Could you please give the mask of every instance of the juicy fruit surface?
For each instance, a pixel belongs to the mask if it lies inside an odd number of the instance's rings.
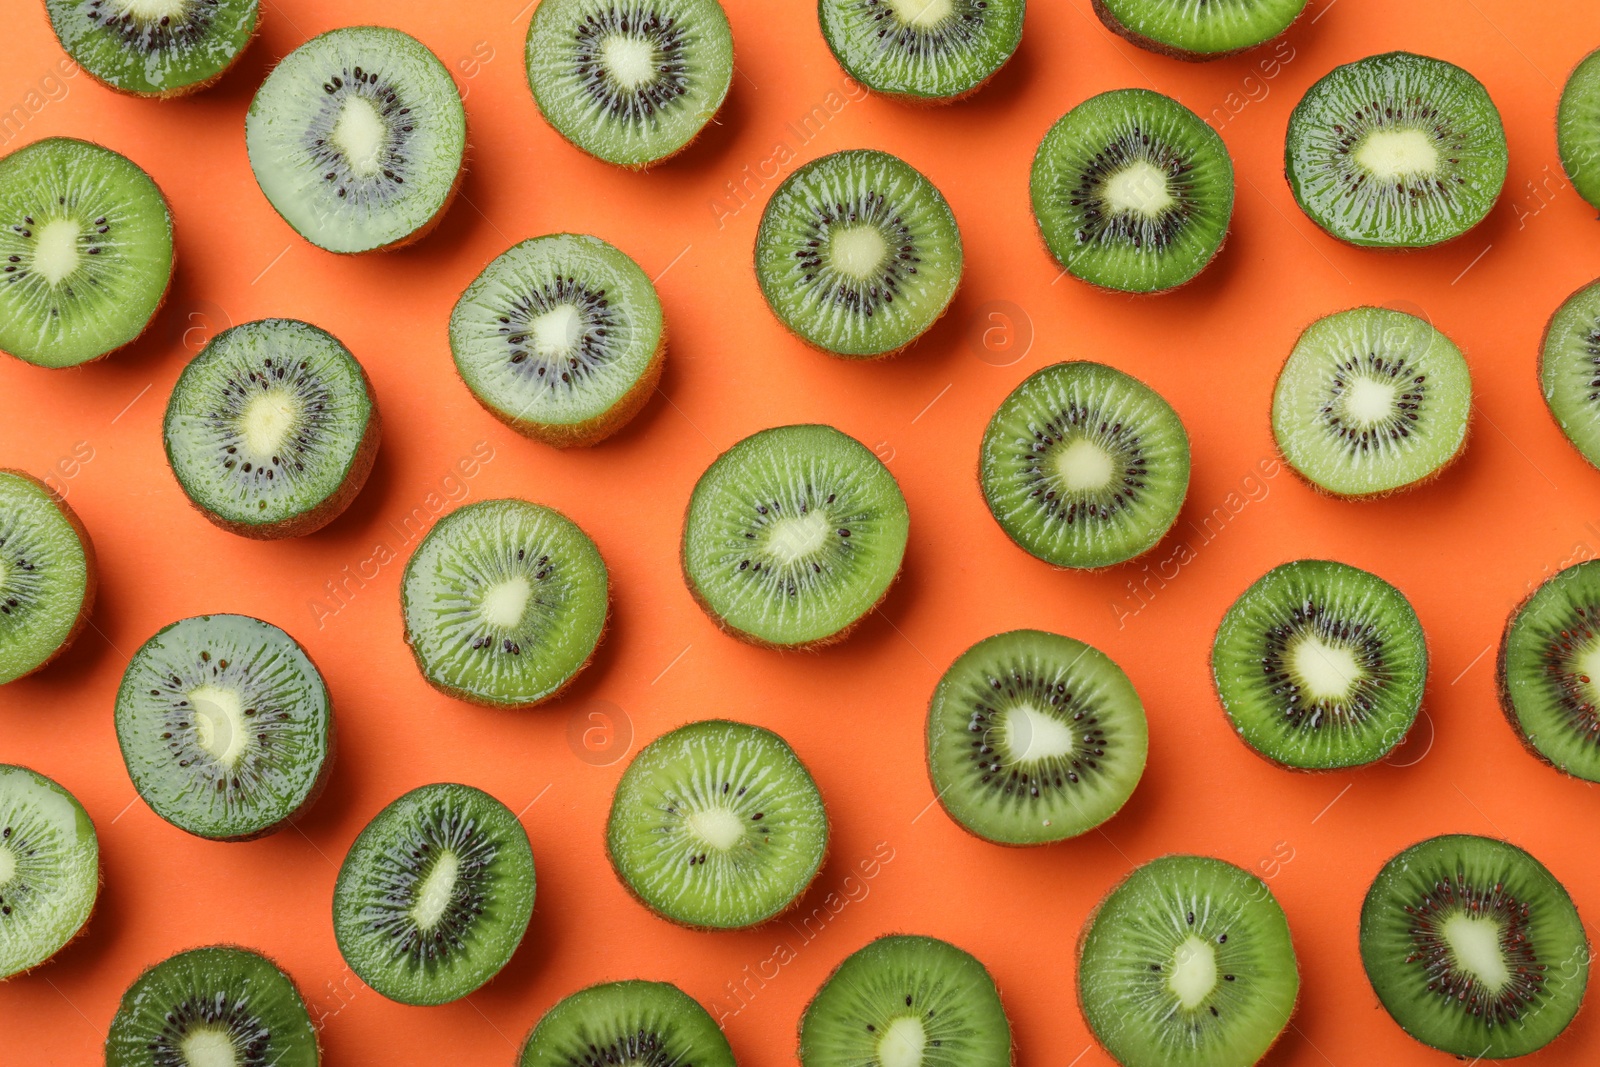
[[[935,793],[951,816],[976,835],[1004,844],[1035,844],[1060,840],[1082,833],[1112,817],[1130,797],[1144,770],[1149,734],[1142,704],[1129,679],[1109,657],[1082,642],[1051,633],[1021,629],[987,638],[963,653],[939,681],[930,706],[927,727],[928,766]]]
[[[1276,383],[1272,406],[1273,432],[1279,448],[1290,465],[1312,483],[1332,493],[1349,497],[1381,494],[1429,479],[1457,456],[1465,443],[1472,406],[1472,376],[1458,347],[1429,323],[1412,315],[1383,308],[1360,308],[1328,316],[1311,325],[1299,339]]]
[[[632,167],[644,166],[675,153],[693,140],[720,107],[732,82],[733,44],[729,22],[718,0],[542,0],[530,21],[526,49],[527,76],[535,99],[546,120],[563,136],[584,151],[606,161]]]
[[[304,1003],[292,980],[268,958],[241,948],[218,946],[181,952],[145,970],[124,995],[113,1018],[105,1049],[107,1067],[317,1067],[320,1061],[316,1033]]]
[[[274,830],[313,799],[332,757],[332,705],[319,671],[294,639],[274,625],[239,614],[187,618],[162,629],[136,652],[125,673],[116,698],[115,726],[127,770],[139,794],[160,817],[193,834],[214,839],[244,839]]]
[[[947,98],[962,95],[981,85],[1011,57],[1021,40],[1026,0],[819,0],[819,16],[823,35],[838,61],[852,78],[877,91],[916,98]]]
[[[877,150],[849,150],[822,157],[800,168],[779,186],[764,209],[754,248],[757,279],[768,305],[789,330],[811,344],[837,355],[860,358],[883,356],[916,341],[945,311],[959,286],[965,260],[956,219],[943,195],[925,176],[895,156]]]
[[[416,788],[385,807],[356,838],[340,869],[333,900],[334,933],[342,956],[363,981],[390,999],[413,1005],[436,1005],[459,999],[485,984],[504,967],[520,944],[532,913],[536,886],[534,862],[526,832],[512,812],[492,796],[466,785],[438,784]]]
[[[465,146],[465,115],[460,95],[444,65],[421,42],[395,29],[351,26],[317,36],[286,56],[267,78],[250,106],[246,121],[246,145],[256,180],[276,211],[300,236],[329,251],[354,254],[402,242],[433,220],[448,203],[462,169]]]
[[[1234,168],[1222,139],[1199,116],[1171,98],[1140,88],[1102,93],[1078,105],[1052,126],[1040,145],[1032,165],[1030,191],[1034,215],[1047,247],[1069,274],[1096,286],[1130,292],[1156,292],[1180,286],[1198,275],[1218,253],[1229,231],[1234,201]]]
[[[1600,281],[1580,289],[1565,301],[1552,317],[1543,339],[1539,365],[1541,391],[1551,415],[1570,442],[1592,464],[1600,468]]]
[[[166,453],[179,484],[195,505],[233,527],[259,528],[292,523],[365,481],[373,457],[364,447],[376,411],[365,373],[350,353],[335,337],[308,323],[285,319],[267,319],[240,325],[220,333],[186,366],[169,400],[163,431]]]
[[[1367,975],[1386,1010],[1404,1030],[1427,1045],[1463,1057],[1497,1059],[1533,1053],[1559,1035],[1580,1009],[1591,959],[1583,924],[1566,890],[1536,858],[1504,841],[1468,835],[1448,835],[1425,840],[1394,857],[1382,868],[1366,897],[1360,917],[1360,949]]]
[[[854,439],[828,426],[791,426],[762,431],[741,441],[718,458],[698,480],[686,511],[681,555],[685,576],[696,598],[720,624],[747,638],[780,647],[824,642],[841,634],[879,602],[899,571],[908,538],[909,512],[896,480],[874,454]]]
[[[1449,240],[1478,225],[1498,200],[1508,170],[1507,144],[1499,113],[1482,84],[1464,69],[1436,59],[1397,51],[1338,67],[1311,87],[1292,113],[1287,136],[1286,173],[1295,197],[1308,216],[1331,235],[1353,244],[1387,247],[1421,247]]]
[[[0,765],[0,980],[48,960],[83,928],[93,910],[100,883],[98,840],[91,819],[73,795],[51,779],[23,767]]]
[[[448,333],[457,371],[481,403],[512,427],[575,427],[601,419],[634,391],[656,363],[663,340],[663,312],[653,284],[635,262],[615,247],[595,237],[561,234],[524,241],[496,258],[463,293],[452,314]]]
[[[59,500],[43,484],[20,472],[0,469],[0,685],[30,673],[53,657],[74,634],[92,583],[91,550]]]
[[[1558,109],[1557,129],[1559,154],[1565,171],[1577,192],[1591,205],[1600,208],[1600,49],[1581,61],[1571,74],[1563,89]]]
[[[978,475],[987,506],[1005,533],[1028,553],[1059,567],[1096,568],[1132,559],[1155,546],[1173,525],[1185,499],[1190,475],[1189,439],[1179,418],[1167,402],[1139,380],[1100,363],[1076,362],[1050,365],[1030,376],[1004,400],[984,432]]]
[[[172,221],[164,196],[148,175],[129,159],[97,145],[68,138],[52,138],[33,143],[0,159],[0,349],[40,367],[67,367],[97,359],[137,338],[162,304],[172,273],[174,258]]]
[[[1257,1062],[1287,1026],[1298,995],[1299,975],[1287,920],[1267,885],[1253,874],[1218,859],[1195,856],[1165,856],[1141,866],[1107,896],[1090,919],[1080,945],[1078,987],[1080,1006],[1099,1042],[1124,1067],[1226,1067]]]
[[[1590,561],[1565,569],[1543,584],[1512,616],[1501,642],[1498,665],[1501,704],[1516,732],[1539,756],[1567,774],[1600,783],[1600,637],[1600,562]]]
[[[1217,631],[1212,653],[1212,670],[1219,697],[1232,726],[1252,749],[1279,765],[1303,769],[1326,769],[1362,765],[1382,758],[1403,740],[1420,710],[1429,658],[1420,622],[1404,595],[1376,575],[1342,563],[1303,559],[1274,568],[1245,591],[1229,609]]]
[[[1124,29],[1138,36],[1180,52],[1203,56],[1222,55],[1261,44],[1283,33],[1305,9],[1307,0],[1213,0],[1197,3],[1192,0],[1099,0],[1099,6]]]
[[[815,877],[827,849],[829,826],[821,797],[807,769],[786,742],[770,731],[743,723],[709,720],[683,726],[651,743],[634,759],[618,784],[607,825],[607,849],[614,869],[635,896],[658,914],[683,925],[726,929],[752,926],[774,917],[794,903]]]
[[[664,1067],[734,1067],[734,1058],[726,1038],[708,1013],[693,999],[669,983],[629,980],[602,984],[583,989],[562,999],[543,1016],[528,1037],[519,1056],[518,1067],[570,1067],[593,1064],[660,1064]]]
[[[258,19],[258,0],[45,0],[52,26],[64,49],[89,73],[121,91],[144,95],[174,95],[211,81],[232,65],[254,34]]]
[[[575,524],[555,510],[522,500],[488,500],[458,509],[438,522],[408,562],[401,587],[406,637],[422,672],[431,684],[464,699],[497,706],[528,707],[557,693],[589,662],[604,630],[610,601],[607,569],[593,541]]]
[[[981,961],[955,946],[928,936],[892,935],[876,939],[846,958],[822,985],[801,1018],[799,1059],[804,1067],[854,1067],[875,1063],[884,1067],[1009,1067],[1011,1061],[1010,1027],[993,980]]]

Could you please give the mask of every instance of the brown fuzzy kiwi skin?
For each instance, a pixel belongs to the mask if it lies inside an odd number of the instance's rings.
[[[1091,0],[1095,12],[1107,29],[1140,48],[1149,52],[1184,62],[1201,63],[1242,54],[1264,45],[1282,36],[1282,33],[1259,43],[1221,52],[1208,53],[1188,51],[1141,35],[1121,22],[1103,0]],[[1304,14],[1304,6],[1301,13],[1296,15],[1295,22]],[[1285,33],[1292,27],[1292,23],[1281,32]]]
[[[11,475],[31,483],[47,494],[60,514],[74,529],[82,546],[85,559],[85,588],[76,619],[61,643],[41,662],[18,678],[28,677],[50,665],[74,643],[89,623],[98,591],[98,562],[93,542],[84,524],[63,496],[45,482],[26,471],[0,467],[0,475]]]
[[[174,100],[200,92],[213,86],[232,70],[259,35],[260,29],[259,6],[257,16],[250,33],[228,64],[206,79],[165,90],[153,92],[144,92],[121,87],[103,79],[77,61],[70,52],[66,53],[75,66],[86,74],[98,84],[120,95],[137,99],[158,100]],[[65,45],[56,31],[53,20],[49,20],[54,34],[65,53]]]

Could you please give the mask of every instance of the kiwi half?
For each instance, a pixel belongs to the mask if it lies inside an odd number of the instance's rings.
[[[28,473],[0,468],[0,686],[45,667],[72,644],[88,623],[96,596],[97,568],[93,545],[83,524],[65,499]]]
[[[454,196],[464,168],[466,129],[462,99],[447,69],[420,41],[396,29],[365,26],[334,29],[311,39],[284,57],[259,89],[246,116],[246,146],[257,183],[278,214],[305,240],[334,253],[357,253],[401,246],[421,238],[438,222]]]
[[[961,235],[949,204],[930,180],[902,160],[882,151],[859,149],[834,153],[810,162],[787,177],[767,202],[755,241],[755,271],[763,296],[774,314],[795,336],[829,353],[850,358],[877,358],[897,352],[924,334],[946,311],[959,285],[964,263]]]
[[[1100,568],[1132,559],[1154,547],[1172,527],[1186,497],[1190,473],[1189,438],[1177,414],[1164,399],[1139,380],[1113,368],[1093,362],[1066,362],[1046,367],[1029,376],[1002,402],[985,431],[980,451],[979,482],[990,512],[1007,536],[1031,555],[1062,568]]]
[[[258,0],[44,0],[53,30],[64,49],[82,69],[114,90],[135,95],[168,98],[187,94],[210,86],[231,67],[254,36],[259,18]]]
[[[959,656],[938,683],[929,707],[926,735],[928,772],[937,797],[951,817],[975,835],[1005,845],[1032,845],[1062,840],[1088,831],[1113,816],[1130,797],[1143,772],[1148,748],[1148,728],[1142,703],[1124,672],[1107,656],[1081,641],[1037,630],[1019,630],[988,637]]]
[[[716,1023],[700,1004],[670,983],[628,980],[598,984],[568,995],[545,1013],[526,1039],[519,1056],[518,1067],[581,1067],[634,1064],[667,1067],[734,1067],[735,1061],[729,1043]]]
[[[217,335],[184,369],[170,397],[163,425],[165,452],[178,484],[202,515],[225,530],[258,540],[291,537],[315,532],[339,516],[359,494],[371,470],[381,438],[381,421],[367,375],[346,347],[326,331],[297,320],[267,319],[232,327]]]
[[[1027,0],[818,0],[819,18],[823,36],[838,62],[850,77],[870,89],[916,102],[944,103],[975,92],[1009,60],[1021,41]]]
[[[1600,561],[1589,560],[1561,571],[1546,581],[1513,611],[1503,632],[1497,658],[1497,686],[1501,708],[1520,739],[1533,755],[1566,773],[1591,782],[1600,782],[1600,653]]]
[[[865,1064],[902,1067],[1011,1067],[1012,1053],[1010,1026],[992,976],[978,959],[948,942],[925,936],[891,935],[876,939],[847,957],[826,979],[804,1011],[800,1021],[798,1057],[803,1067],[854,1067]]]
[[[1232,604],[1217,630],[1212,651],[1212,674],[1219,698],[1233,728],[1253,751],[1280,766],[1303,770],[1321,770],[1364,765],[1382,758],[1403,740],[1421,708],[1429,658],[1424,634],[1413,608],[1401,592],[1371,572],[1333,561],[1301,560],[1277,566],[1252,585]]]
[[[1208,856],[1169,855],[1141,865],[1103,899],[1085,924],[1078,946],[1078,995],[1080,1008],[1097,1041],[1122,1067],[1232,1067],[1259,1062],[1287,1026],[1298,998],[1299,974],[1287,919],[1265,882],[1244,869]]]
[[[406,565],[401,592],[406,639],[426,681],[440,691],[474,703],[507,708],[526,708],[556,696],[589,663],[604,631],[609,607],[609,574],[595,544],[576,524],[554,509],[520,500],[500,499],[471,504],[448,514],[429,532]]]
[[[93,911],[100,885],[98,839],[94,825],[84,808],[70,792],[48,777],[24,767],[0,764],[0,981],[51,959],[83,929]]]
[[[829,426],[799,425],[765,430],[744,439],[717,458],[698,481],[686,509],[680,558],[686,582],[694,599],[721,628],[744,640],[770,647],[798,648],[823,646],[841,639],[879,603],[898,574],[908,538],[908,508],[894,476],[872,452],[853,438]]]
[[[1165,56],[1190,61],[1209,60],[1251,49],[1284,33],[1305,9],[1308,0],[1204,0],[1199,4],[1188,0],[1093,0],[1093,6],[1103,23],[1115,33],[1142,48]]]
[[[1508,167],[1507,142],[1499,113],[1483,85],[1467,71],[1446,61],[1396,51],[1340,66],[1312,85],[1290,115],[1286,146],[1286,175],[1297,202],[1310,219],[1335,238],[1361,247],[1410,248],[1434,245],[1462,235],[1484,219],[1500,197]]]
[[[70,138],[48,138],[26,146],[0,159],[0,349],[29,363],[52,368],[74,366],[101,358],[139,338],[164,302],[174,265],[173,223],[166,200],[152,179],[130,159],[98,145]]]
[[[497,799],[471,786],[444,783],[423,786],[404,794],[375,816],[353,843],[340,869],[333,896],[334,933],[345,962],[366,983],[391,1000],[410,1005],[435,1005],[461,999],[492,979],[512,957],[523,937],[532,914],[536,885],[534,861],[527,834],[515,815]]]
[[[620,429],[646,404],[659,381],[665,357],[665,332],[660,300],[648,276],[629,256],[599,238],[559,233],[524,241],[494,259],[464,292],[450,315],[449,340],[458,373],[480,404],[494,416],[522,434],[558,447],[594,444]]]
[[[1180,287],[1197,276],[1219,253],[1230,228],[1235,192],[1233,165],[1223,140],[1204,120],[1174,99],[1147,89],[1122,89],[1103,93],[1079,104],[1051,127],[1038,148],[1031,170],[1030,191],[1035,219],[1047,248],[1068,274],[1101,288],[1142,294]]]
[[[1541,391],[1552,417],[1568,440],[1590,464],[1600,468],[1600,280],[1581,288],[1561,304],[1548,323],[1542,341],[1538,369]]]
[[[1372,497],[1416,486],[1437,476],[1462,453],[1467,439],[1473,399],[1470,372],[1459,348],[1429,323],[1408,313],[1365,306],[1318,319],[1302,334],[1279,375],[1274,390],[1271,417],[1276,444],[1290,467],[1315,488],[1342,497]]]
[[[1588,977],[1590,952],[1582,921],[1567,891],[1535,857],[1504,841],[1469,835],[1443,835],[1412,845],[1385,864],[1365,897],[1360,918],[1360,950],[1365,971],[1383,1007],[1405,1031],[1424,1044],[1466,1059],[1503,1059],[1533,1053],[1558,1037],[1580,1009]]]
[[[105,1067],[316,1067],[320,1062],[317,1036],[305,1004],[292,979],[271,960],[251,950],[232,946],[214,946],[183,951],[145,970],[126,991],[111,1022],[105,1045]]]
[[[1578,194],[1593,207],[1600,208],[1600,50],[1596,50],[1584,58],[1573,70],[1564,86],[1559,102],[1557,123],[1558,149],[1563,168]]]
[[[603,161],[640,169],[673,155],[688,145],[719,110],[730,88],[733,71],[733,40],[727,17],[718,0],[541,0],[530,22],[526,44],[526,72],[533,96],[547,123],[577,148]]]
[[[607,823],[606,846],[613,869],[632,895],[653,912],[673,922],[694,928],[727,929],[750,927],[769,920],[792,907],[815,878],[827,850],[829,826],[822,799],[808,770],[788,744],[775,733],[750,724],[708,719],[679,727],[646,746],[632,761],[617,786]]]
[[[273,832],[310,807],[322,790],[334,758],[333,708],[324,680],[302,647],[286,631],[244,615],[213,615],[183,619],[160,630],[133,655],[115,699],[115,726],[124,761],[137,793],[161,818],[194,835],[219,840],[248,840]]]

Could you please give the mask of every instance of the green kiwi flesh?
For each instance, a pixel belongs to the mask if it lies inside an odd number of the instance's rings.
[[[384,808],[361,832],[345,857],[333,892],[334,935],[346,963],[367,984],[391,1000],[410,1005],[440,1005],[468,995],[498,974],[516,951],[531,918],[536,888],[535,864],[527,834],[515,815],[495,797],[467,785],[440,783],[413,789]]]
[[[95,554],[89,535],[71,507],[52,488],[25,472],[0,468],[0,686],[45,667],[73,643],[88,623],[95,599],[97,580]]]
[[[829,825],[822,799],[808,770],[788,744],[776,734],[754,725],[707,719],[680,727],[650,743],[634,758],[618,783],[607,824],[605,845],[614,871],[633,896],[655,913],[677,924],[698,928],[731,929],[758,925],[791,908],[815,878],[828,847]]]
[[[1097,1041],[1122,1067],[1234,1067],[1258,1062],[1288,1025],[1299,994],[1299,973],[1286,916],[1264,881],[1247,871],[1211,856],[1168,855],[1140,866],[1103,899],[1084,927],[1078,950],[1078,994],[1080,1007]]]
[[[819,0],[819,19],[825,41],[849,77],[875,91],[915,101],[941,103],[976,91],[1010,59],[1022,38],[1026,0]]]
[[[1196,4],[1190,0],[1093,0],[1093,7],[1105,25],[1114,32],[1144,49],[1175,58],[1194,61],[1210,60],[1248,50],[1281,35],[1304,11],[1308,0],[1210,0]]]
[[[49,368],[70,367],[101,358],[139,338],[164,301],[174,267],[173,221],[164,196],[149,175],[124,156],[95,144],[70,138],[51,138],[32,143],[0,159],[0,349],[26,362]]]
[[[255,34],[259,15],[258,0],[46,0],[45,5],[54,31],[63,48],[82,69],[115,90],[139,96],[173,97],[193,92],[212,84],[233,65]]]
[[[1286,146],[1286,176],[1302,211],[1330,235],[1353,245],[1388,248],[1412,248],[1434,245],[1462,235],[1484,219],[1500,197],[1508,167],[1507,141],[1499,113],[1482,84],[1467,71],[1445,61],[1396,51],[1337,67],[1308,90],[1290,116]]]
[[[1524,745],[1537,757],[1567,774],[1592,782],[1600,782],[1600,660],[1600,562],[1590,560],[1567,568],[1546,581],[1512,613],[1502,635],[1497,660],[1497,682],[1501,708]]]
[[[936,686],[927,719],[927,763],[934,792],[950,816],[975,835],[1000,844],[1031,845],[1062,840],[1088,831],[1113,816],[1130,797],[1144,770],[1148,746],[1148,728],[1142,703],[1124,672],[1107,656],[1081,641],[1037,630],[1017,630],[981,640],[955,660]]]
[[[1249,587],[1229,609],[1218,628],[1212,651],[1212,676],[1224,710],[1233,728],[1252,750],[1280,766],[1303,770],[1323,770],[1364,765],[1382,758],[1404,739],[1421,708],[1428,664],[1427,642],[1414,610],[1401,592],[1372,573],[1336,561],[1301,560],[1279,565]]]
[[[328,251],[351,254],[404,245],[421,237],[439,220],[454,195],[464,167],[466,128],[462,99],[446,67],[420,42],[399,30],[359,25],[333,30],[311,39],[285,57],[258,90],[246,116],[246,147],[258,186],[276,211],[303,238]]]
[[[1564,86],[1559,102],[1557,123],[1558,149],[1563,168],[1579,195],[1592,206],[1600,209],[1600,49],[1584,58],[1574,69]]]
[[[518,1061],[519,1067],[587,1067],[591,1065],[659,1064],[663,1067],[736,1067],[732,1051],[720,1028],[700,1004],[673,985],[663,982],[628,980],[594,985],[566,996],[542,1016],[523,1044]]]
[[[474,703],[507,708],[527,708],[557,695],[589,663],[604,631],[609,607],[609,575],[596,545],[575,523],[553,509],[521,500],[503,499],[473,503],[448,514],[429,532],[406,565],[401,592],[406,639],[425,679],[442,692]]]
[[[925,936],[891,935],[876,939],[847,957],[826,979],[804,1011],[800,1022],[798,1058],[803,1067],[853,1067],[872,1063],[884,1067],[1010,1067],[1012,1060],[1011,1029],[993,979],[980,960],[948,942]]]
[[[1365,897],[1360,916],[1360,950],[1365,971],[1383,1007],[1406,1032],[1422,1043],[1465,1059],[1500,1059],[1532,1054],[1559,1036],[1580,1009],[1587,982],[1590,954],[1583,923],[1567,891],[1537,859],[1514,845],[1490,838],[1460,834],[1434,837],[1407,848],[1385,864]]]
[[[319,795],[333,763],[333,705],[321,675],[302,647],[289,634],[270,624],[244,615],[211,615],[183,619],[160,630],[133,655],[117,693],[114,718],[118,740],[128,773],[141,798],[164,820],[194,835],[219,840],[248,840],[273,832],[307,809]]]
[[[1542,395],[1553,418],[1567,439],[1590,464],[1600,468],[1600,280],[1580,289],[1565,301],[1552,316],[1542,341],[1538,371]]]
[[[27,768],[0,764],[0,981],[51,959],[83,929],[94,908],[100,885],[98,840],[94,825],[78,800],[55,781]]]
[[[774,647],[812,647],[840,640],[882,599],[899,572],[908,538],[909,512],[895,477],[866,446],[830,426],[800,425],[769,429],[745,438],[720,456],[698,480],[686,510],[680,560],[691,595],[718,625],[743,640]]]

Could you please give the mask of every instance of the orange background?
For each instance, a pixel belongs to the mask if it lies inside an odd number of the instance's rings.
[[[1600,42],[1600,11],[1590,2],[1317,0],[1284,40],[1249,55],[1191,67],[1110,38],[1083,0],[1034,0],[1020,52],[984,92],[952,108],[916,109],[862,95],[833,63],[806,0],[728,0],[739,66],[720,119],[682,156],[641,175],[587,159],[543,124],[523,79],[521,3],[265,0],[260,39],[216,89],[172,103],[121,98],[80,75],[65,78],[41,4],[12,0],[0,40],[0,108],[15,105],[0,151],[52,134],[94,138],[151,171],[175,206],[179,265],[169,303],[140,342],[101,364],[55,373],[0,359],[0,464],[52,475],[93,533],[104,573],[93,627],[55,667],[0,691],[0,759],[39,768],[79,795],[99,827],[106,885],[88,933],[45,967],[0,986],[1,1059],[47,1064],[93,1063],[118,997],[141,968],[179,949],[227,940],[270,953],[301,982],[332,1064],[505,1063],[542,1010],[585,983],[635,976],[673,980],[720,1016],[743,1063],[786,1063],[803,1003],[841,957],[886,930],[924,932],[960,943],[993,969],[1012,1019],[1021,1067],[1105,1064],[1074,1004],[1072,944],[1092,904],[1134,864],[1173,850],[1218,854],[1265,876],[1290,917],[1303,969],[1302,1006],[1271,1064],[1443,1063],[1390,1022],[1362,976],[1355,930],[1364,889],[1388,855],[1445,830],[1504,835],[1544,860],[1593,922],[1600,914],[1595,792],[1525,756],[1495,707],[1492,646],[1508,610],[1548,572],[1600,553],[1600,477],[1564,442],[1540,401],[1533,368],[1543,322],[1569,292],[1600,274],[1595,216],[1561,178],[1552,126],[1559,88],[1572,64]],[[760,427],[828,421],[876,448],[902,483],[914,517],[903,579],[851,641],[817,654],[777,654],[723,637],[689,600],[675,562],[680,514],[694,480],[720,450]],[[242,116],[271,63],[318,31],[366,21],[401,27],[434,48],[466,92],[473,151],[461,198],[430,238],[395,254],[342,259],[308,246],[279,221],[251,181]],[[340,755],[327,794],[296,826],[253,844],[208,843],[169,827],[134,797],[112,732],[113,697],[129,653],[165,622],[228,610],[281,624],[308,646],[336,697]],[[1133,801],[1099,832],[1049,848],[1009,851],[966,836],[931,803],[921,745],[926,701],[942,669],[976,639],[1026,625],[1089,640],[1124,665],[1151,717],[1150,765]],[[752,720],[786,736],[813,768],[834,819],[831,859],[801,908],[830,918],[723,935],[680,931],[632,903],[604,863],[602,826],[624,753],[682,722],[712,715]],[[387,432],[371,481],[350,510],[323,533],[284,543],[251,543],[215,529],[190,509],[163,462],[159,419],[177,373],[215,329],[269,315],[299,316],[343,338],[372,375]],[[1323,776],[1274,770],[1234,739],[1208,686],[1209,635],[1233,597],[1273,564],[1301,556],[1335,557],[1377,571],[1409,594],[1432,640],[1427,716],[1387,765]],[[505,494],[556,505],[594,535],[613,573],[613,622],[595,663],[560,701],[521,715],[470,707],[430,691],[403,646],[397,589],[402,563],[369,564],[379,544],[406,558],[402,519]],[[480,410],[454,375],[446,343],[448,309],[477,270],[516,240],[553,231],[591,232],[619,244],[659,280],[672,340],[662,392],[624,434],[592,450],[560,453],[515,436]],[[1481,229],[1438,250],[1391,256],[1341,247],[1301,216],[1280,174],[1286,116],[1307,86],[1337,63],[1400,47],[1456,61],[1484,79],[1507,121],[1512,160],[1505,197]],[[330,898],[337,863],[366,820],[403,790],[440,779],[480,785],[523,814],[538,864],[538,907],[523,947],[499,979],[463,1002],[427,1010],[389,1003],[346,970],[331,937]],[[1068,357],[1104,360],[1146,380],[1178,408],[1194,437],[1194,483],[1176,530],[1147,560],[1092,575],[1056,572],[1011,546],[986,513],[973,476],[981,428],[1004,395],[1031,370]],[[900,153],[949,196],[967,242],[967,279],[950,312],[914,350],[881,365],[836,361],[789,338],[763,305],[749,267],[754,229],[780,168],[860,145]],[[1036,239],[1026,191],[1031,154],[1050,123],[1089,94],[1131,84],[1170,92],[1221,127],[1240,175],[1233,239],[1213,267],[1181,293],[1143,300],[1095,292],[1058,273]],[[1477,388],[1475,431],[1462,462],[1425,490],[1366,505],[1320,499],[1275,464],[1267,416],[1272,379],[1304,324],[1363,302],[1424,313],[1466,350]],[[1600,1051],[1600,1009],[1588,1010],[1543,1062],[1592,1062]]]

